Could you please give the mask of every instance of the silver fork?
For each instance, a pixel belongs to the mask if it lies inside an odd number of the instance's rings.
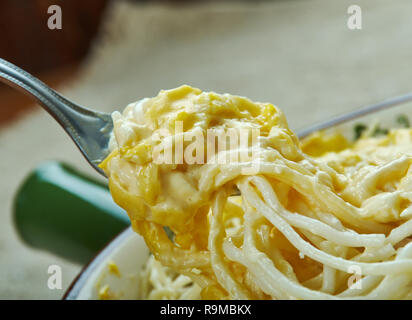
[[[101,174],[105,176],[104,172],[97,165],[106,158],[109,153],[108,145],[113,126],[111,115],[107,113],[91,110],[78,105],[70,101],[49,87],[38,79],[11,63],[0,58],[0,81],[12,86],[34,98],[46,111],[50,113],[63,128],[74,142],[88,162]],[[377,111],[390,108],[407,102],[412,101],[412,93],[389,99],[379,103],[362,108],[353,112],[344,114],[314,125],[298,132],[299,138],[303,138],[313,132],[326,129]]]
[[[15,88],[32,97],[60,124],[77,146],[86,159],[100,174],[105,175],[98,165],[109,154],[108,144],[113,127],[113,123],[110,114],[85,108],[67,99],[27,72],[7,61],[0,59],[0,81],[1,81]]]

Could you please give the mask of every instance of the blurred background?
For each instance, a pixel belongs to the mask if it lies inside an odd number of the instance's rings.
[[[412,2],[407,0],[349,0],[198,1],[44,0],[0,0],[0,56],[32,73],[79,104],[103,111],[123,109],[129,102],[157,94],[159,90],[187,84],[204,89],[247,96],[254,100],[274,103],[284,110],[292,128],[296,130],[338,114],[394,96],[412,91],[412,24],[411,20]],[[95,179],[100,179],[87,164],[71,141],[48,114],[20,93],[0,83],[0,299],[60,299],[86,260],[71,259],[70,255],[52,253],[29,245],[18,232],[13,218],[20,189],[27,176],[48,160],[64,161]],[[69,201],[60,209],[54,196],[33,185],[37,195],[22,197],[26,210],[37,207],[44,211],[53,202],[49,213],[64,220],[66,215],[75,214],[79,209]],[[347,26],[348,6],[358,4],[362,10],[362,30],[350,30]],[[47,287],[49,265],[61,265],[63,281],[61,289],[52,290]],[[62,29],[50,30],[47,23],[50,15],[47,11],[50,5],[60,5],[62,13]],[[86,226],[79,224],[75,231],[84,232]],[[35,223],[43,222],[40,216]]]

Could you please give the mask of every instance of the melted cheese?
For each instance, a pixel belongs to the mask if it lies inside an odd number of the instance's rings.
[[[397,296],[410,297],[407,284],[412,280],[407,272],[412,265],[407,237],[412,235],[412,225],[408,224],[412,211],[412,190],[410,168],[412,156],[412,131],[408,129],[392,130],[387,136],[378,138],[363,138],[352,144],[338,133],[330,134],[318,132],[300,142],[289,128],[282,112],[272,104],[253,102],[244,97],[206,92],[186,86],[171,90],[163,90],[155,97],[130,104],[121,115],[118,111],[113,114],[114,136],[111,142],[112,153],[101,165],[108,176],[110,189],[115,201],[128,212],[134,229],[142,235],[157,260],[162,264],[194,281],[203,298],[261,299],[274,298],[330,298],[338,295],[357,296],[348,289],[349,267],[355,265],[374,281],[375,285],[358,292],[359,297],[380,298]],[[231,129],[260,130],[257,139],[244,146],[245,151],[254,153],[253,160],[236,157],[228,162],[216,162],[206,156],[213,146],[204,141],[204,153],[199,157],[204,163],[190,163],[183,156],[191,141],[188,137],[207,136],[209,132],[227,132]],[[217,156],[234,154],[243,148],[230,145],[217,151]],[[174,232],[174,240],[170,241],[162,227],[167,227]],[[157,161],[167,154],[171,155],[172,162]],[[405,285],[399,285],[396,295],[391,293],[397,280]],[[233,197],[236,187],[240,189],[241,197]],[[256,164],[255,173],[244,171]]]

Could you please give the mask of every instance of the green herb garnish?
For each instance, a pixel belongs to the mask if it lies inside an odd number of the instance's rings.
[[[381,128],[380,125],[377,125],[373,131],[371,135],[373,137],[375,137],[383,135],[387,135],[389,132],[389,130],[384,128]]]
[[[360,124],[356,124],[354,127],[355,140],[358,140],[361,136],[363,132],[367,129],[367,126],[365,124],[359,123]]]
[[[410,126],[410,122],[407,116],[403,114],[399,115],[398,116],[396,119],[396,122],[400,124],[401,126],[405,128],[409,128]]]
[[[169,227],[165,226],[163,228],[167,235],[170,241],[174,242],[175,236],[174,232],[173,232]]]

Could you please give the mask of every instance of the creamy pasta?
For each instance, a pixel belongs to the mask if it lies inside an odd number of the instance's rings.
[[[379,299],[410,298],[412,294],[412,245],[409,241],[412,231],[412,176],[410,167],[412,156],[412,130],[396,129],[381,137],[364,137],[353,143],[338,134],[316,133],[300,142],[291,130],[281,110],[269,103],[255,103],[244,97],[206,92],[187,86],[171,90],[162,90],[157,97],[130,104],[123,113],[113,113],[114,135],[111,144],[112,152],[101,165],[109,178],[109,186],[114,200],[128,212],[134,230],[143,236],[153,255],[143,272],[142,297],[148,298],[185,299]],[[214,138],[222,136],[227,143],[213,144]],[[241,140],[242,132],[247,132],[246,143],[231,143]],[[237,140],[225,133],[238,129]],[[215,133],[212,140],[209,133]],[[167,231],[173,231],[173,238]]]

